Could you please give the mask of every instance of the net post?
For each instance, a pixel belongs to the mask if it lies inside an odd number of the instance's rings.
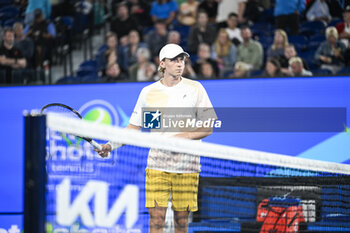
[[[46,152],[46,116],[42,115],[25,115],[25,144],[24,187],[24,232],[27,233],[33,232],[40,233],[45,233],[45,223],[46,201],[45,195],[47,175],[46,174],[45,158]]]

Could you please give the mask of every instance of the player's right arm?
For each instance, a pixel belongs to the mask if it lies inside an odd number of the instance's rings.
[[[97,150],[95,149],[101,157],[107,157],[111,151],[120,147],[124,145],[123,144],[119,144],[119,145],[112,143],[114,142],[109,142],[105,144],[103,144],[101,145],[102,149],[101,150]],[[141,128],[140,126],[136,126],[132,124],[130,124],[125,128],[127,129],[136,130],[140,130]]]

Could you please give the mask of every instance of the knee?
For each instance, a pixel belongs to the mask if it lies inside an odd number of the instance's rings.
[[[176,228],[179,229],[187,229],[188,223],[188,216],[176,216],[174,219],[174,223]]]
[[[151,215],[150,218],[150,227],[153,228],[160,229],[164,227],[165,223],[165,216],[157,215]]]

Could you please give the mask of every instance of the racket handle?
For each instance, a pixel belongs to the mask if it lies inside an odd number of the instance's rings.
[[[93,147],[99,150],[102,150],[102,146],[100,144],[93,140],[91,140],[90,143]]]

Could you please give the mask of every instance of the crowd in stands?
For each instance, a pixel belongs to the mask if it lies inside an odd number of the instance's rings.
[[[157,70],[159,62],[158,54],[161,47],[168,43],[180,44],[191,55],[186,62],[184,76],[193,79],[308,76],[337,75],[350,74],[350,1],[328,0],[149,0],[111,0],[113,2],[84,0],[59,0],[55,1],[43,0],[14,1],[11,6],[6,5],[2,6],[0,1],[0,18],[2,25],[2,39],[0,51],[0,83],[10,83],[17,79],[15,70],[43,70],[47,61],[51,64],[61,49],[59,41],[68,43],[70,50],[75,47],[72,37],[81,35],[84,29],[98,28],[102,25],[108,26],[108,31],[105,36],[105,43],[101,45],[94,57],[82,63],[74,77],[63,77],[60,83],[68,82],[100,81],[113,82],[122,80],[131,81],[151,81],[161,79]],[[8,12],[10,8],[16,12],[10,17]]]

